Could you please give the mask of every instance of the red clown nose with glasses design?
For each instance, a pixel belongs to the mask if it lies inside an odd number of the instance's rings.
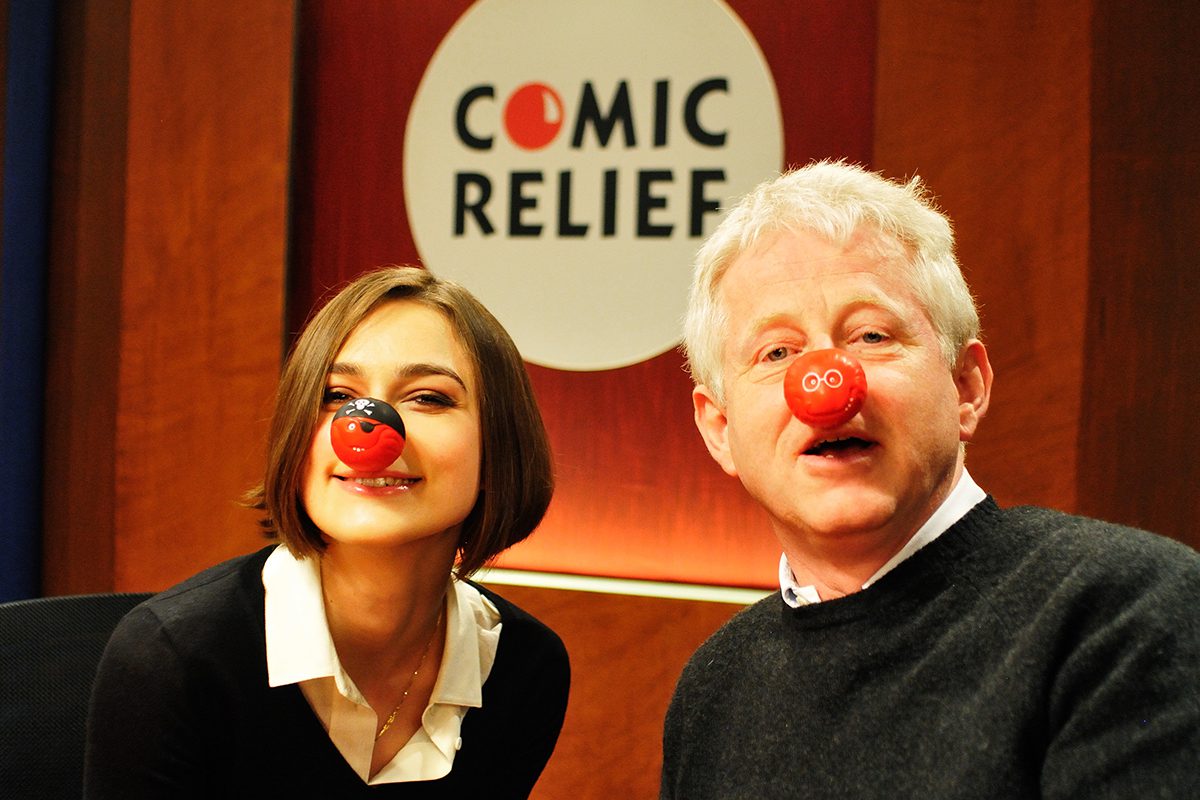
[[[800,357],[789,367],[784,380],[785,401],[794,415],[804,423],[816,428],[835,428],[847,422],[855,416],[861,408],[867,393],[865,373],[857,359],[847,352],[839,349],[826,349],[808,353]]]

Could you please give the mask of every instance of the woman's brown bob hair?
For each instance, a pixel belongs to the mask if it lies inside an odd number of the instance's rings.
[[[468,577],[508,547],[526,538],[541,521],[553,493],[553,464],[547,437],[521,355],[505,330],[486,308],[460,285],[436,277],[421,267],[399,266],[380,269],[361,276],[342,289],[312,319],[295,344],[283,368],[271,425],[265,482],[247,495],[248,504],[267,513],[262,523],[269,536],[277,536],[297,555],[318,555],[325,547],[324,538],[303,508],[300,493],[305,463],[322,404],[329,369],[351,331],[377,306],[391,300],[408,300],[443,312],[472,359],[478,380],[482,447],[480,494],[462,526],[456,570],[459,577]]]

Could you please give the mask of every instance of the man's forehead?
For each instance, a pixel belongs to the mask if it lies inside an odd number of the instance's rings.
[[[792,303],[798,299],[817,297],[841,303],[874,304],[896,307],[895,296],[910,294],[912,288],[903,264],[890,260],[848,258],[838,255],[819,254],[816,258],[776,256],[765,259],[746,259],[733,264],[717,288],[718,299],[727,309],[732,305],[750,302],[755,304]]]
[[[872,273],[880,276],[899,277],[906,271],[909,255],[906,248],[894,238],[870,229],[861,229],[845,241],[832,240],[818,233],[807,231],[777,231],[765,234],[752,245],[733,258],[718,281],[724,285],[732,274],[762,282],[766,285],[779,282],[804,280],[819,281],[835,276],[858,273]]]
[[[817,309],[823,317],[830,315],[837,317],[862,309],[880,311],[899,321],[915,322],[917,318],[928,319],[928,311],[915,293],[905,261],[881,256],[877,250],[863,251],[854,252],[774,253],[764,252],[739,260],[718,288],[718,297],[726,315],[727,333],[735,340],[749,338],[766,329],[793,326]]]
[[[910,249],[894,235],[867,222],[858,226],[847,236],[798,225],[763,230],[742,248],[740,255],[752,255],[785,246],[796,247],[807,250],[828,249],[845,254],[856,254],[873,255],[883,258],[905,258]]]

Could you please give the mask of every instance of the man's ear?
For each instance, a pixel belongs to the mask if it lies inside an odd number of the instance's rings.
[[[973,339],[966,346],[961,354],[955,376],[959,399],[960,441],[967,442],[972,440],[980,421],[986,413],[988,407],[993,378],[993,374],[985,347],[981,341]]]
[[[695,423],[711,455],[726,473],[733,477],[737,477],[737,471],[731,456],[727,434],[728,423],[724,408],[719,404],[711,390],[706,385],[697,385],[692,392]]]

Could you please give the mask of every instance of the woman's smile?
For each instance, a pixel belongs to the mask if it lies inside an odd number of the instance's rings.
[[[396,492],[379,492],[376,490],[387,490],[406,491],[414,487],[420,482],[420,478],[392,476],[362,477],[345,476],[335,475],[333,479],[345,482],[347,490],[367,494],[390,494]]]

